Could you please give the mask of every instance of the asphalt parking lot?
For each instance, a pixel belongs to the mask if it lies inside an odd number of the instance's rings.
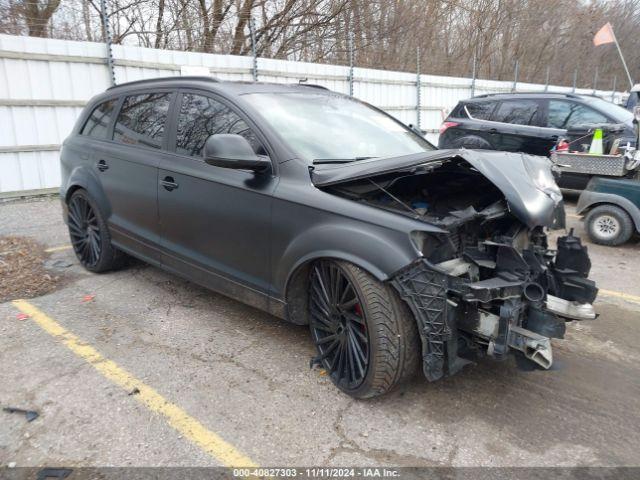
[[[57,198],[0,204],[0,235],[29,235],[52,249],[47,263],[62,279],[56,291],[21,304],[0,303],[0,404],[37,410],[40,417],[29,423],[20,415],[0,412],[0,465],[33,466],[206,466],[243,463],[267,466],[372,466],[636,466],[640,464],[640,244],[637,240],[618,249],[589,245],[593,265],[592,276],[603,290],[597,302],[598,320],[568,325],[566,340],[553,340],[555,363],[553,371],[522,371],[512,362],[482,361],[454,377],[430,385],[421,377],[384,397],[360,402],[340,393],[320,371],[308,368],[313,349],[306,328],[292,325],[136,261],[121,271],[97,275],[82,270],[69,248]],[[569,220],[579,234],[585,234],[578,219],[570,215]],[[19,320],[20,308],[30,316]]]

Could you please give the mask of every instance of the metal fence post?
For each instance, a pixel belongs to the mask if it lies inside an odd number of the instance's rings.
[[[550,79],[550,68],[551,67],[547,66],[546,73],[545,85],[544,92],[547,92],[548,90]]]
[[[572,91],[574,94],[576,90],[577,80],[577,69],[574,70],[573,79],[573,86]]]
[[[618,76],[614,75],[613,80],[612,93],[611,97],[611,101],[613,102],[615,101],[616,85],[617,77]]]
[[[349,36],[349,66],[350,64],[349,73],[349,95],[353,97],[354,88],[354,84],[353,86],[354,80],[354,45],[353,33],[351,32]]]
[[[515,63],[514,76],[514,80],[512,90],[512,92],[516,92],[517,88],[518,77],[519,69],[519,62],[517,59]]]
[[[596,66],[594,74],[593,87],[593,94],[595,95],[597,89],[598,73],[598,67]]]
[[[254,19],[252,15],[249,20],[249,24],[250,36],[252,52],[252,71],[253,81],[256,82],[258,81],[258,71],[257,58],[256,47],[255,28]]]
[[[106,45],[107,51],[107,62],[109,71],[110,81],[112,86],[116,84],[114,64],[112,50],[112,39],[110,29],[109,20],[107,12],[106,4],[106,0],[101,0],[101,12],[103,32],[104,41]]]
[[[475,96],[476,73],[477,63],[477,52],[478,51],[474,50],[473,60],[472,67],[472,71],[471,92],[471,97]]]
[[[420,59],[420,49],[421,48],[417,47],[416,52],[416,105],[416,125],[418,129],[420,129],[421,123],[421,82]]]

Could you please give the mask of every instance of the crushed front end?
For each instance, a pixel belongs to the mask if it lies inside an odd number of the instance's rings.
[[[539,195],[534,204],[539,205],[535,212],[521,210],[516,212],[509,196],[499,199],[489,185],[476,178],[475,200],[465,208],[455,209],[460,203],[454,200],[440,202],[454,209],[425,212],[423,219],[441,228],[447,233],[417,233],[414,240],[424,256],[397,273],[391,281],[411,308],[418,323],[423,345],[423,364],[425,376],[432,381],[455,373],[470,360],[485,354],[501,360],[514,351],[543,368],[551,368],[553,357],[550,338],[564,338],[566,320],[594,320],[596,316],[592,304],[597,294],[596,284],[588,278],[591,265],[587,249],[571,231],[557,239],[556,248],[550,248],[546,231],[565,227],[565,212],[559,189],[545,190],[534,182],[524,182],[516,187],[521,197],[535,198],[536,194],[523,185],[532,183]],[[465,165],[462,161],[440,167],[454,175],[452,182],[441,180],[444,185],[472,185],[463,181]],[[528,170],[539,168],[550,174],[542,160],[522,157],[523,162],[535,162]],[[455,199],[470,194],[463,189],[457,192],[453,189],[449,192]],[[500,183],[494,184],[502,193],[505,189]],[[496,180],[484,172],[483,179]]]
[[[425,158],[390,159],[315,172],[314,181],[332,193],[379,208],[407,216],[430,227],[411,232],[411,240],[418,254],[415,261],[390,276],[390,281],[413,311],[422,338],[424,374],[432,381],[455,373],[471,360],[485,354],[501,359],[514,352],[547,369],[553,364],[550,338],[564,338],[566,320],[588,320],[596,317],[592,304],[597,294],[595,283],[587,278],[591,265],[586,248],[572,231],[558,238],[554,249],[548,243],[547,231],[565,229],[565,214],[562,196],[553,176],[549,159],[505,152],[460,150],[438,150]]]
[[[559,238],[557,250],[549,250],[545,236],[541,229],[523,229],[510,236],[499,233],[483,240],[456,248],[455,240],[447,237],[441,245],[451,253],[452,259],[438,261],[442,252],[432,252],[435,262],[423,257],[396,274],[392,283],[408,303],[418,323],[423,345],[423,371],[430,382],[455,373],[471,359],[486,354],[501,360],[514,349],[546,370],[551,367],[553,360],[550,338],[563,338],[565,331],[565,321],[595,319],[592,305],[597,293],[594,282],[588,279],[590,263],[586,249],[572,233]]]

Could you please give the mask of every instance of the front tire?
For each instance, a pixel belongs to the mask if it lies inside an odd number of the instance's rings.
[[[625,210],[619,207],[612,205],[602,205],[595,208],[588,213],[585,219],[585,226],[592,241],[598,244],[612,246],[620,245],[628,241],[631,237],[634,231],[634,225],[632,220]]]
[[[390,286],[382,283],[358,267],[347,262],[331,260],[323,260],[314,264],[311,270],[309,301],[311,334],[321,362],[335,385],[344,392],[356,398],[368,398],[384,394],[415,373],[418,369],[420,358],[420,342],[415,321],[407,306]]]
[[[97,273],[115,269],[121,266],[124,258],[124,254],[111,245],[111,238],[105,221],[96,203],[85,190],[79,189],[72,194],[68,202],[68,217],[67,222],[72,246],[77,257],[85,269]]]

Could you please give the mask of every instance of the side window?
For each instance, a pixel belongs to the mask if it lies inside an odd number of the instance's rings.
[[[495,121],[505,123],[523,125],[533,125],[538,109],[538,102],[534,100],[509,100],[501,102],[497,110],[492,119]]]
[[[215,134],[238,134],[244,136],[249,142],[257,154],[266,154],[265,150],[247,124],[237,114],[224,104],[209,97],[188,93],[182,95],[182,102],[177,122],[176,152],[184,155],[195,156],[201,156],[204,145],[209,136]]]
[[[142,146],[157,149],[161,148],[165,130],[165,125],[170,102],[170,93],[154,93],[126,97],[117,118],[114,130],[113,139],[122,143]]]
[[[550,100],[548,110],[547,127],[552,128],[563,129],[567,128],[568,121],[572,111],[572,104],[568,102],[564,101]]]
[[[106,136],[107,130],[114,112],[115,106],[116,108],[117,99],[113,99],[99,104],[92,112],[82,129],[80,133],[87,136],[104,139]]]
[[[549,103],[549,108],[547,124],[550,128],[568,129],[578,125],[610,123],[607,117],[589,107],[577,103],[558,100],[551,100]]]
[[[592,109],[586,106],[578,104],[572,104],[573,111],[569,119],[568,126],[570,127],[582,124],[595,124],[610,123],[607,117]]]
[[[484,120],[489,120],[497,102],[490,101],[488,102],[475,102],[469,103],[465,105],[467,111],[473,119]]]

